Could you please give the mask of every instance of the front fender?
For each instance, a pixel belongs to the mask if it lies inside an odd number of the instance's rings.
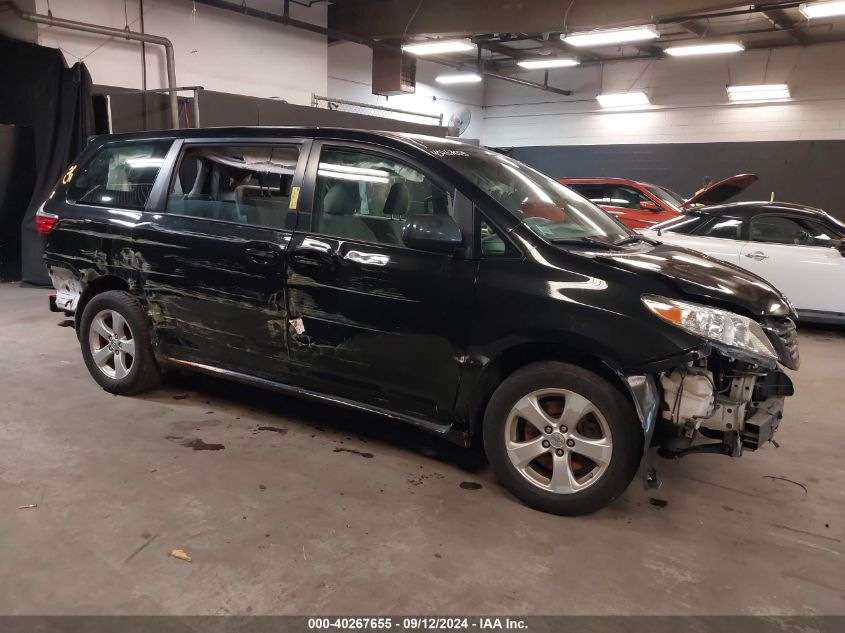
[[[633,402],[642,427],[644,439],[643,453],[638,471],[638,475],[642,478],[644,489],[659,487],[660,483],[655,470],[650,464],[648,454],[656,423],[656,418],[660,400],[660,393],[654,376],[650,374],[628,374],[617,372],[618,376],[627,387]]]

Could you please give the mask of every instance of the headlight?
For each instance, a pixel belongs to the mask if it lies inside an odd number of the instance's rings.
[[[643,296],[642,301],[655,315],[686,331],[727,347],[742,351],[757,357],[778,360],[777,354],[760,325],[752,319],[724,310],[702,305],[685,302],[658,296]]]

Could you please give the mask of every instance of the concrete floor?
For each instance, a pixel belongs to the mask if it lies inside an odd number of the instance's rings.
[[[802,331],[803,364],[778,437],[781,449],[770,446],[735,461],[719,456],[693,456],[674,462],[658,461],[665,486],[648,494],[636,483],[610,508],[587,518],[569,519],[540,514],[521,505],[497,485],[477,456],[383,420],[201,377],[176,378],[144,397],[114,397],[101,390],[86,373],[72,328],[56,327],[62,316],[47,312],[46,291],[0,285],[0,562],[0,614],[845,614],[845,430],[843,426],[845,350],[843,331]],[[194,450],[181,444],[196,439],[226,446],[221,450]],[[194,558],[191,564],[167,556],[171,548],[183,548]],[[650,505],[651,496],[669,501],[663,508]],[[481,489],[463,489],[461,482],[478,482]]]

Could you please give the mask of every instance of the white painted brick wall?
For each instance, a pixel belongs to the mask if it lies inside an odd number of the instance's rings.
[[[595,66],[561,70],[551,74],[549,84],[574,90],[574,96],[564,97],[491,80],[485,82],[485,103],[482,142],[490,146],[571,145],[834,139],[845,139],[845,44],[828,44],[804,48],[792,47],[763,51],[750,51],[727,57],[676,59],[606,64],[603,71]],[[763,83],[789,83],[793,96],[793,101],[764,105],[740,105],[727,103],[726,84]],[[626,91],[633,88],[647,90],[654,106],[650,109],[630,112],[602,112],[594,98],[598,92]],[[542,75],[535,72],[522,75],[527,79],[542,81]]]
[[[192,3],[187,1],[144,0],[146,33],[167,37],[173,42],[176,61],[176,79],[179,86],[200,85],[206,89],[260,97],[278,97],[297,104],[310,104],[312,93],[326,91],[327,59],[326,38],[318,35],[203,5],[197,4],[197,13],[192,16]],[[50,27],[38,26],[38,43],[44,46],[61,48],[69,65],[83,57],[94,83],[132,88],[141,88],[141,49],[139,43]],[[53,16],[123,29],[125,24],[124,3],[112,0],[49,0]],[[166,87],[163,49],[159,46],[147,45],[148,88]],[[325,25],[325,4],[316,4],[310,9],[291,4],[293,17]],[[139,31],[137,0],[128,0],[127,10],[131,30]],[[250,6],[276,12],[280,11],[281,3],[274,0],[251,0]],[[35,0],[35,11],[44,14],[48,11],[47,0]]]
[[[412,94],[387,97],[372,94],[372,50],[365,46],[351,43],[339,43],[329,46],[328,61],[328,96],[428,114],[443,114],[444,126],[452,114],[467,107],[471,110],[471,125],[462,137],[467,138],[481,138],[483,124],[483,113],[481,109],[484,90],[482,84],[469,84],[442,86],[433,80],[438,75],[456,71],[418,59],[416,92]]]
[[[845,139],[845,43],[751,51],[729,56],[615,63],[551,71],[549,83],[574,90],[573,97],[565,97],[488,78],[481,84],[441,87],[433,78],[448,69],[420,60],[416,94],[388,98],[371,95],[371,50],[349,42],[326,47],[326,38],[200,5],[193,20],[190,1],[146,0],[146,30],[150,33],[169,37],[175,43],[177,83],[254,96],[279,98],[306,105],[314,93],[429,113],[442,113],[445,119],[467,106],[472,112],[472,124],[464,136],[494,146],[837,139]],[[38,43],[62,48],[70,64],[84,56],[95,83],[140,88],[140,46],[134,43],[39,26]],[[50,0],[55,16],[123,28],[123,3],[110,0]],[[789,82],[794,98],[791,102],[767,105],[728,105],[725,84],[765,82]],[[637,112],[602,112],[594,98],[600,90],[608,92],[636,88],[648,90],[654,108]],[[149,46],[147,54],[149,87],[164,86],[164,59],[159,47]],[[294,17],[325,24],[325,5],[317,4],[310,10],[292,4]],[[278,12],[277,0],[253,0],[250,5]],[[47,0],[23,0],[40,13],[47,13]],[[138,0],[128,0],[129,21],[137,20]],[[542,72],[522,72],[520,77],[542,82]],[[20,26],[5,24],[4,32],[20,31]]]

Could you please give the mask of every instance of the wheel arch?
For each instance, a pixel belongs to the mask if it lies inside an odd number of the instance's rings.
[[[472,439],[477,439],[481,431],[484,414],[490,399],[499,385],[512,374],[522,368],[537,362],[552,361],[567,362],[587,370],[607,380],[634,408],[635,406],[630,390],[622,378],[609,363],[598,356],[562,342],[535,341],[520,343],[507,348],[485,365],[478,378],[473,390],[474,396],[469,405],[469,432]]]
[[[74,316],[75,328],[78,337],[80,333],[82,315],[87,305],[93,297],[104,292],[112,290],[119,290],[130,291],[129,285],[126,280],[114,275],[103,275],[92,279],[86,284],[80,296]]]

